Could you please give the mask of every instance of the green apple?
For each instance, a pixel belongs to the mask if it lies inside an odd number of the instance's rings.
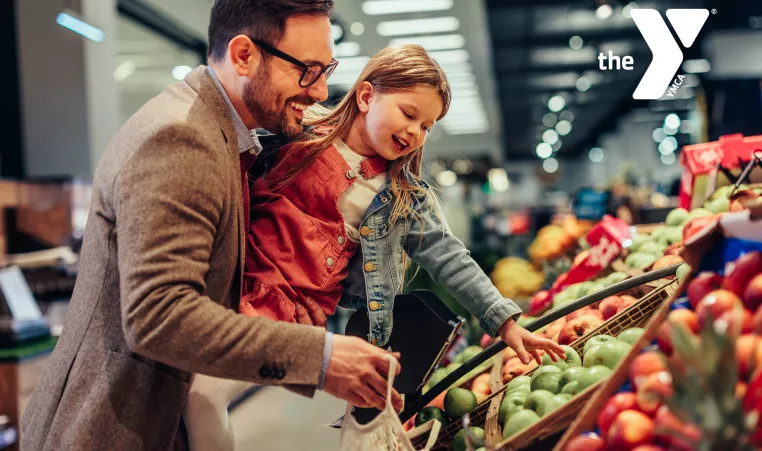
[[[454,371],[459,368],[462,364],[463,363],[453,362],[452,362],[445,368],[448,374]]]
[[[532,410],[525,409],[514,413],[504,425],[503,428],[503,439],[506,439],[528,427],[540,420],[540,416]]]
[[[567,403],[570,397],[566,395],[556,395],[541,406],[537,413],[542,417],[549,414]]]
[[[524,408],[527,409],[534,410],[536,413],[540,406],[555,396],[555,394],[549,391],[545,390],[537,390],[531,392],[527,397],[524,404]]]
[[[610,335],[605,334],[601,334],[590,338],[586,342],[583,348],[583,357],[586,356],[588,351],[593,347],[602,343],[610,341],[614,341],[617,339]]]
[[[645,331],[643,328],[633,327],[623,331],[617,336],[617,340],[630,344],[631,346],[635,344]]]
[[[603,279],[605,287],[611,286],[624,280],[630,276],[628,274],[621,272],[614,272]]]
[[[688,218],[685,222],[685,224],[686,224],[692,220],[697,218],[714,216],[714,214],[710,211],[706,209],[702,208],[698,208],[693,210],[689,213]]]
[[[682,226],[677,227],[669,227],[664,233],[664,237],[669,244],[677,243],[682,241]]]
[[[684,263],[679,266],[677,270],[676,275],[678,282],[682,284],[688,276],[689,276],[692,269],[687,263]]]
[[[514,393],[524,393],[528,394],[531,390],[530,385],[521,385],[519,386],[514,388],[506,391],[506,395],[508,395]]]
[[[516,388],[524,385],[529,386],[531,382],[530,376],[523,375],[517,377],[512,380],[507,384],[506,389],[509,392]]]
[[[464,363],[470,360],[484,350],[478,346],[469,346],[460,353],[453,358],[453,363]]]
[[[569,346],[563,345],[562,346],[566,355],[566,360],[558,360],[557,362],[553,362],[551,357],[547,353],[542,356],[542,366],[550,365],[555,366],[562,370],[565,370],[570,367],[577,366],[581,366],[582,362],[577,352]]]
[[[531,376],[530,385],[534,382],[534,380],[542,374],[549,372],[556,373],[563,373],[563,370],[555,366],[549,365],[544,365],[546,366],[541,366],[534,370]]]
[[[630,252],[638,252],[641,246],[646,243],[651,241],[652,237],[647,234],[640,234],[633,237],[631,246],[629,248]]]
[[[508,394],[502,402],[499,411],[499,420],[501,424],[513,413],[524,408],[524,404],[530,392],[515,393]]]
[[[601,365],[611,369],[615,368],[616,366],[627,354],[631,350],[632,346],[622,341],[610,341],[600,345],[593,349],[591,349],[585,357],[584,366],[588,368]]]
[[[578,380],[577,390],[579,394],[586,389],[592,386],[598,382],[610,376],[612,373],[611,369],[604,366],[593,366],[585,373],[581,374]]]
[[[533,391],[540,390],[546,390],[555,394],[559,393],[562,387],[561,380],[563,376],[563,372],[544,372],[532,380],[530,389]]]
[[[640,248],[639,253],[651,254],[659,257],[663,255],[665,251],[667,246],[661,241],[655,241],[657,242],[651,241],[653,242],[646,243]]]
[[[680,226],[684,224],[690,212],[682,208],[676,208],[669,212],[667,216],[665,221],[666,225],[671,227]]]
[[[568,383],[564,385],[560,393],[561,394],[576,395],[578,392],[577,388],[579,383],[575,379],[575,381],[568,382]]]
[[[462,428],[455,436],[452,443],[452,447],[453,451],[465,451],[471,448],[467,447],[466,438],[466,430]],[[470,427],[469,429],[470,435],[475,439],[471,442],[473,447],[482,447],[484,444],[484,438],[485,434],[483,429],[479,427]]]
[[[588,371],[588,369],[583,367],[571,367],[563,373],[562,383],[565,385],[578,380],[580,376]]]

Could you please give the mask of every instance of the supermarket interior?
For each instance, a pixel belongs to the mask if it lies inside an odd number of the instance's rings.
[[[0,34],[9,44],[0,111],[0,213],[0,450],[392,450],[725,451],[762,449],[762,302],[762,0],[7,0],[0,3]],[[399,351],[402,370],[392,384],[405,401],[401,412],[356,407],[347,421],[348,392],[338,388],[339,356],[350,337],[360,337],[357,353]],[[189,419],[197,374],[225,379],[249,378],[221,407],[221,425]],[[322,154],[306,154],[283,186],[272,183],[294,153],[316,145]],[[304,131],[315,102],[343,111]],[[440,74],[439,85],[414,80],[420,68]],[[364,388],[390,403],[383,367],[381,388]],[[378,131],[396,133],[383,153]],[[312,37],[325,28],[327,56]],[[287,118],[297,118],[299,135],[288,134]],[[277,100],[283,112],[256,113]],[[234,164],[221,167],[230,140]],[[199,439],[219,432],[229,443]],[[382,80],[405,75],[402,88]],[[297,78],[272,77],[274,66]],[[294,41],[320,50],[299,53]],[[321,13],[294,13],[288,8],[314,8]],[[533,333],[507,346],[520,330]],[[563,359],[547,349],[558,344]],[[403,106],[390,112],[389,98]]]

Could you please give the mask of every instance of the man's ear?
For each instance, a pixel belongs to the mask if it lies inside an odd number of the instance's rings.
[[[358,87],[356,93],[356,100],[358,108],[361,112],[366,113],[368,112],[371,101],[375,91],[373,85],[367,81],[363,81]]]
[[[257,70],[260,65],[262,60],[262,56],[258,47],[252,42],[250,38],[244,35],[236,35],[228,44],[228,52],[231,63],[239,76],[248,76],[252,73]]]

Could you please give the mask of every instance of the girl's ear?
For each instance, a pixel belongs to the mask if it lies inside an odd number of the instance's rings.
[[[367,113],[374,93],[374,89],[372,84],[364,80],[358,87],[356,93],[356,100],[358,108],[362,113]]]

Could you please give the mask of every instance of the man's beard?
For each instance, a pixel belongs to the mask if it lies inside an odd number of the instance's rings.
[[[251,80],[251,82],[244,87],[243,98],[245,104],[252,116],[258,119],[258,126],[278,135],[284,135],[289,138],[293,139],[302,133],[302,128],[300,123],[296,124],[290,124],[287,114],[287,101],[279,102],[277,93],[273,89],[269,79],[269,69],[268,64],[264,64],[261,73]]]

